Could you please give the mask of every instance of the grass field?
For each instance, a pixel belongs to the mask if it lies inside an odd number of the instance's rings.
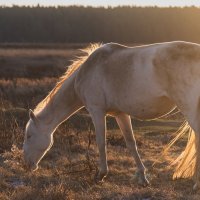
[[[187,139],[183,137],[170,151],[166,156],[162,156],[163,147],[172,139],[176,130],[183,120],[183,116],[179,114],[170,118],[161,120],[142,122],[133,119],[134,129],[140,154],[148,170],[148,176],[151,182],[150,186],[146,188],[137,185],[134,178],[135,169],[135,165],[127,149],[122,135],[117,127],[116,122],[110,117],[107,121],[109,130],[107,135],[108,157],[109,173],[104,183],[96,184],[94,178],[97,172],[98,154],[96,146],[94,129],[89,116],[85,110],[81,111],[66,122],[62,124],[54,134],[54,145],[41,162],[38,171],[34,172],[28,172],[23,169],[22,164],[22,145],[25,125],[28,119],[28,109],[36,106],[38,102],[44,98],[53,87],[61,74],[66,70],[66,67],[75,56],[80,54],[76,47],[82,47],[85,45],[75,46],[71,45],[57,46],[52,45],[46,46],[30,46],[6,45],[0,47],[0,200],[5,200],[9,199],[16,200],[33,200],[46,199],[50,200],[69,199],[102,199],[163,200],[179,199],[182,200],[195,200],[200,199],[200,192],[192,193],[192,181],[188,179],[184,179],[172,181],[173,169],[168,168],[170,162],[184,149]],[[89,145],[89,138],[92,143]]]

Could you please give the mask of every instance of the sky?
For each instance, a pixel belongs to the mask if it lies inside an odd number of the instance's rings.
[[[81,5],[88,6],[86,5],[95,6],[110,6],[127,5],[134,6],[132,5],[141,6],[163,6],[182,6],[180,7],[189,6],[195,6],[200,7],[200,0],[176,0],[178,1],[172,0],[100,0],[51,0],[0,0],[0,5],[2,6],[23,5],[32,5],[30,6],[41,4],[39,5],[48,6],[56,6],[60,5],[64,6],[73,5]]]

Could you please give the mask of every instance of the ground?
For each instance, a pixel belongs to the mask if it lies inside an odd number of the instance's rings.
[[[36,106],[38,102],[44,98],[57,81],[59,76],[65,71],[65,65],[81,53],[76,49],[85,45],[41,45],[37,46],[25,45],[16,45],[0,46],[0,200],[5,200],[10,199],[17,200],[46,199],[50,200],[67,199],[104,199],[161,200],[177,199],[180,200],[195,200],[200,199],[200,192],[193,193],[192,188],[193,182],[189,179],[172,180],[172,176],[174,167],[169,167],[170,162],[179,155],[184,148],[188,137],[182,139],[174,145],[166,155],[162,154],[163,149],[175,135],[175,132],[184,120],[182,114],[177,114],[168,118],[151,121],[140,121],[133,119],[134,130],[139,151],[143,161],[148,170],[147,174],[150,181],[151,185],[145,188],[138,186],[135,180],[135,164],[126,147],[123,137],[118,128],[114,119],[107,117],[108,130],[107,137],[107,144],[109,173],[103,183],[95,183],[94,178],[97,172],[98,160],[98,154],[95,141],[95,135],[93,126],[90,117],[86,111],[82,110],[58,128],[54,135],[54,145],[41,162],[39,169],[35,172],[28,172],[23,168],[22,149],[24,130],[25,125],[28,119],[28,109]]]

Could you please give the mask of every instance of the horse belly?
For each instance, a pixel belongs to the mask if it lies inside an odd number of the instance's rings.
[[[123,112],[128,114],[132,116],[133,117],[144,120],[151,119],[153,119],[161,117],[167,114],[173,110],[177,106],[166,96],[161,96],[157,97],[149,95],[148,94],[148,99],[147,97],[145,98],[144,96],[140,98],[139,96],[132,98],[124,98],[124,101],[122,102],[118,102],[118,105],[115,105],[112,109],[112,105],[110,110],[114,113],[116,110],[116,114],[118,112]]]
[[[172,111],[176,107],[174,103],[168,98],[164,96],[161,97],[145,100],[138,102],[133,102],[132,108],[129,113],[130,115],[139,119],[153,119],[161,117],[167,114]]]

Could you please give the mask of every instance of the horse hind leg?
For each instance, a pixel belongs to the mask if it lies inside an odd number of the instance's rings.
[[[199,112],[198,113],[195,117],[194,124],[192,125],[191,123],[191,127],[194,128],[190,130],[188,142],[186,147],[185,152],[189,154],[187,155],[191,155],[189,159],[191,160],[190,163],[190,164],[192,167],[192,173],[191,173],[193,177],[194,183],[193,190],[195,190],[200,189],[200,126],[199,124],[200,120],[200,116],[198,116],[200,113],[200,104],[198,107]]]
[[[195,183],[193,187],[194,191],[195,190],[200,188],[200,123],[199,125],[200,119],[200,100],[198,96],[193,96],[190,100],[191,95],[185,95],[185,98],[179,98],[179,101],[177,101],[177,105],[183,114],[185,118],[188,122],[180,131],[182,131],[188,133],[188,141],[185,149],[181,154],[173,163],[177,165],[174,173],[173,178],[184,178],[193,177],[193,179]],[[176,138],[172,144],[175,142],[180,138],[178,137]],[[176,102],[176,98],[174,98],[175,103]]]
[[[127,147],[131,153],[135,161],[137,168],[138,172],[137,170],[138,185],[139,184],[143,186],[147,186],[149,183],[148,179],[146,178],[145,171],[145,167],[141,160],[141,159],[137,150],[136,140],[135,139],[132,128],[131,119],[129,115],[122,113],[116,116],[115,117],[117,122],[124,136],[126,143]]]
[[[188,141],[184,151],[181,154],[175,161],[174,164],[178,163],[177,164],[177,166],[173,176],[173,178],[185,178],[192,177],[195,183],[193,187],[194,190],[200,189],[200,138],[199,136],[200,132],[200,128],[198,124],[199,120],[198,119],[200,118],[196,117],[193,122],[190,123],[190,125],[186,124],[186,126],[184,128],[186,129],[186,133],[188,133]]]

